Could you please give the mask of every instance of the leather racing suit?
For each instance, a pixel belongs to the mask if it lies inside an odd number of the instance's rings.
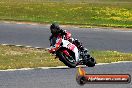
[[[68,49],[72,50],[75,53],[75,57],[77,62],[79,61],[79,51],[78,51],[78,48],[73,44],[70,41],[68,41],[68,36],[66,36],[66,34],[65,35],[61,33],[55,34],[55,35],[51,35],[49,40],[50,40],[50,46],[51,46],[50,50],[49,50],[50,53],[53,53],[58,50],[59,48],[61,46],[68,48]],[[66,33],[66,32],[65,32]]]

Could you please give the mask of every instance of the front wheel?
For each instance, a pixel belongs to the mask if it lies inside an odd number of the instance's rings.
[[[57,51],[57,56],[58,56],[60,61],[61,61],[67,66],[71,68],[75,68],[76,66],[76,62],[74,58],[72,57],[74,56],[70,56],[70,57],[63,53],[64,52],[59,51],[58,53]]]

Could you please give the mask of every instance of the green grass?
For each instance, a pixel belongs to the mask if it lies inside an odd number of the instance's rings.
[[[40,50],[31,48],[26,48],[11,46],[6,46],[0,45],[0,69],[4,70],[7,69],[14,69],[27,68],[31,68],[46,67],[61,66],[65,65],[63,63],[58,60],[58,58],[56,59],[54,59],[54,56],[50,55],[48,52],[43,49]],[[95,51],[91,51],[91,55],[95,57],[98,64],[99,63],[108,63],[120,61],[132,61],[132,53],[123,53],[115,51],[99,51],[93,50]]]
[[[48,67],[60,65],[64,65],[57,59],[54,59],[54,56],[51,55],[44,50],[40,50],[31,48],[23,48],[12,46],[0,46],[0,69],[11,69],[18,68],[16,69],[23,68],[32,68],[41,67],[45,67],[49,66]]]
[[[122,61],[132,61],[132,53],[124,53],[116,51],[108,51],[110,50],[106,51],[102,51],[94,50],[95,51],[91,51],[91,55],[95,57],[97,61],[97,63],[108,63]]]
[[[71,0],[73,1],[69,0],[1,0],[0,3],[0,20],[17,21],[40,22],[38,23],[48,23],[55,22],[55,21],[61,24],[69,24],[78,25],[91,26],[115,27],[119,27],[132,28],[132,1],[130,0]]]

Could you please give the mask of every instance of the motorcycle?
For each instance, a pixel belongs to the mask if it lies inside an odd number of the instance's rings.
[[[87,49],[83,50],[84,51],[79,50],[76,46],[68,41],[69,40],[62,39],[62,42],[57,50],[56,51],[55,50],[53,54],[57,57],[58,57],[60,61],[61,61],[67,66],[71,68],[74,68],[78,65],[85,65],[89,67],[94,67],[96,63],[95,59],[88,54]],[[74,51],[73,53],[73,48],[74,48],[78,49],[79,57],[79,61],[76,61],[76,57]]]

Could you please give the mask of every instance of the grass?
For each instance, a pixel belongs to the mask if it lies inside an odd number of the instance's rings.
[[[31,48],[23,48],[12,46],[0,46],[0,69],[11,69],[18,68],[16,69],[23,68],[32,68],[41,67],[45,67],[49,66],[48,67],[52,66],[63,65],[58,59],[54,59],[54,56],[52,56],[44,50],[40,50]]]
[[[84,25],[82,26],[86,27],[92,26],[111,27],[117,27],[132,28],[132,1],[130,0],[71,0],[73,1],[69,0],[1,0],[0,3],[0,20],[17,21],[40,22],[38,23],[48,23],[55,22],[55,21],[61,24]]]
[[[124,53],[116,51],[112,51],[106,50],[108,51],[103,51],[93,50],[95,51],[91,51],[91,55],[95,57],[97,61],[97,63],[108,63],[122,61],[132,61],[132,53]]]
[[[0,45],[0,69],[4,70],[7,69],[12,69],[29,68],[46,67],[61,66],[65,65],[57,59],[54,59],[54,56],[50,55],[48,52],[43,49],[39,50],[39,49],[30,48],[26,48],[11,46],[6,46]],[[97,63],[108,63],[120,61],[132,61],[132,52],[131,54],[129,53],[123,53],[115,51],[91,51],[91,55],[95,57],[97,61]]]

